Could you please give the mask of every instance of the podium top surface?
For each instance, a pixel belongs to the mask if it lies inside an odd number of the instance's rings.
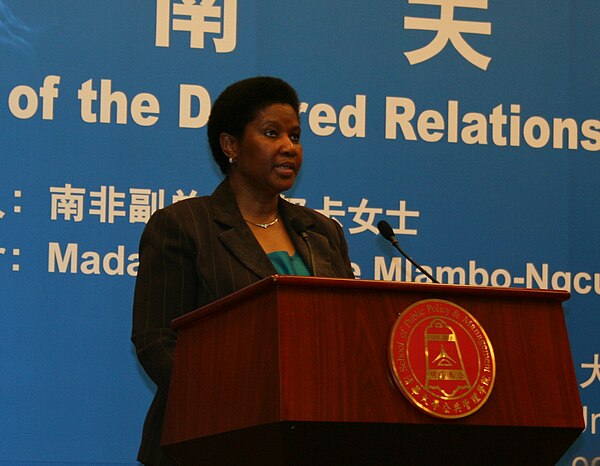
[[[184,315],[172,321],[172,327],[176,329],[208,314],[219,310],[234,303],[247,298],[252,295],[263,293],[273,288],[284,288],[288,287],[305,288],[328,288],[334,290],[344,289],[355,292],[366,292],[417,293],[440,299],[468,296],[476,298],[514,299],[523,300],[542,300],[562,303],[570,298],[570,292],[562,290],[551,290],[524,288],[496,287],[465,285],[457,285],[426,283],[413,283],[389,281],[292,276],[288,275],[272,275],[235,292],[228,296]]]

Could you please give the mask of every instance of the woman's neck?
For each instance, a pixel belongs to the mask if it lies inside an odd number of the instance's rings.
[[[279,198],[278,194],[269,195],[247,186],[241,183],[236,183],[229,181],[239,209],[244,219],[259,223],[267,223],[277,218],[277,214]]]

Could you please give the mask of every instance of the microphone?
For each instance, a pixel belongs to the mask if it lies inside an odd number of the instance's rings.
[[[302,237],[308,248],[311,265],[313,276],[317,276],[317,272],[316,268],[313,254],[312,250],[306,230],[309,223],[303,219],[298,217],[294,217],[291,222],[291,226],[296,233]]]
[[[382,220],[378,222],[377,227],[380,233],[386,240],[390,241],[395,248],[410,262],[420,271],[428,278],[434,283],[439,283],[435,278],[418,264],[410,257],[405,253],[399,245],[398,241],[395,236],[392,228],[386,220]]]

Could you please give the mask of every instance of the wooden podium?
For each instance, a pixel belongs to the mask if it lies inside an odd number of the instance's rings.
[[[554,465],[585,427],[561,304],[570,294],[560,291],[477,287],[282,276],[273,276],[180,318],[172,323],[179,333],[162,441],[163,447],[183,465],[364,465]],[[444,299],[461,306],[480,322],[495,349],[496,381],[489,399],[479,411],[461,419],[440,419],[424,413],[409,402],[395,384],[388,364],[388,337],[395,320],[404,309],[422,299]]]

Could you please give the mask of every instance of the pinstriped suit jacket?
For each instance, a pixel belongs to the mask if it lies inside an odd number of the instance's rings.
[[[176,203],[155,213],[148,222],[140,242],[140,261],[135,290],[132,339],[141,365],[157,386],[157,392],[146,418],[138,460],[148,464],[171,464],[160,450],[159,446],[176,336],[169,324],[173,319],[271,275],[277,272],[242,217],[226,178],[210,196],[190,199]],[[298,216],[303,220],[313,253],[317,275],[328,277],[354,278],[343,233],[338,223],[310,209],[294,205],[280,198],[278,215],[284,222],[297,251],[310,269],[311,264],[309,251],[304,241],[291,227],[292,220]]]

